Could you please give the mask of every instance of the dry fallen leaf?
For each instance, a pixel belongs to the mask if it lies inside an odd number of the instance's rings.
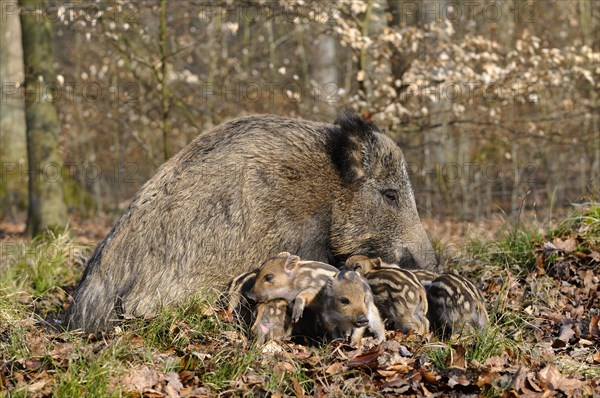
[[[348,367],[353,368],[370,368],[375,369],[378,365],[378,357],[382,354],[382,350],[379,346],[363,354],[354,357],[348,361]]]
[[[569,238],[565,240],[561,239],[557,237],[553,239],[553,242],[557,249],[558,249],[566,253],[569,253],[575,251],[577,247],[577,241],[573,238]]]
[[[561,328],[560,335],[556,338],[552,344],[552,348],[562,348],[566,347],[570,340],[576,336],[576,332],[572,323],[564,324]]]
[[[465,357],[466,351],[465,347],[461,345],[452,345],[452,349],[446,359],[446,362],[449,367],[454,367],[464,369],[466,368],[466,361]]]
[[[167,383],[165,390],[168,396],[171,398],[179,397],[183,386],[181,382],[178,374],[174,372],[170,372],[165,375],[165,380]]]
[[[438,375],[436,375],[430,371],[426,370],[421,367],[421,368],[418,369],[420,373],[422,378],[428,383],[434,383],[442,377]]]
[[[146,389],[154,386],[159,383],[161,378],[159,373],[155,369],[151,369],[145,366],[146,367],[131,370],[127,376],[123,380],[123,384],[126,390],[135,390],[141,392]]]
[[[292,363],[288,362],[282,362],[284,361],[276,363],[274,369],[277,374],[282,374],[286,372],[288,372],[292,373],[296,371],[296,369]]]
[[[338,373],[342,370],[344,369],[344,364],[340,362],[338,362],[331,365],[327,368],[325,372],[328,374],[334,374]]]
[[[302,398],[306,395],[305,394],[304,390],[301,385],[296,378],[292,378],[291,380],[292,382],[293,388],[297,398]]]
[[[501,355],[497,356],[493,356],[487,359],[485,363],[486,366],[488,366],[490,371],[501,371],[505,369],[507,362],[507,358],[504,356],[499,356]]]
[[[591,337],[597,340],[600,340],[600,315],[592,315],[589,327],[589,332]]]
[[[551,390],[559,390],[570,396],[572,396],[576,390],[582,389],[584,385],[582,381],[572,378],[566,377],[560,373],[560,372],[554,365],[550,364],[537,373],[538,378],[540,381],[541,386]]]
[[[477,378],[476,385],[480,387],[488,386],[492,385],[493,382],[499,378],[499,373],[495,371],[484,371],[479,374]]]
[[[47,385],[53,382],[53,379],[47,378],[42,378],[31,384],[28,384],[26,388],[27,392],[32,396],[36,395],[42,391]]]

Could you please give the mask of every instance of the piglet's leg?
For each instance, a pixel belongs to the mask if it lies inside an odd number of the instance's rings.
[[[370,303],[368,313],[369,328],[373,333],[375,335],[375,339],[376,343],[382,343],[385,339],[385,325],[384,325],[378,310],[374,303]]]
[[[357,347],[361,346],[362,340],[366,327],[361,327],[359,328],[354,328],[351,335],[350,340],[350,344]]]
[[[292,313],[292,322],[297,323],[303,315],[304,308],[312,302],[318,293],[318,290],[311,288],[302,291],[296,296]]]

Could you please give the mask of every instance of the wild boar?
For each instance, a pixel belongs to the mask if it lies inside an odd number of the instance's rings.
[[[231,276],[255,268],[263,259],[283,251],[293,252],[304,258],[335,264],[354,254],[363,254],[390,262],[398,262],[410,257],[419,268],[434,268],[436,262],[434,252],[420,221],[403,154],[399,147],[373,124],[352,113],[344,113],[332,124],[314,122],[271,115],[248,116],[225,123],[199,136],[159,168],[157,172],[138,192],[129,207],[96,249],[86,266],[67,314],[67,326],[91,332],[110,330],[124,315],[150,316],[163,306],[171,305],[205,289],[223,285]]]

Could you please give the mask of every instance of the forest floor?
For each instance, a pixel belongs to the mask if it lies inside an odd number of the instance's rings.
[[[293,396],[475,396],[532,397],[565,396],[569,397],[600,396],[600,204],[578,205],[571,216],[552,226],[512,225],[498,220],[482,225],[424,221],[448,267],[478,283],[486,299],[490,325],[473,333],[441,341],[432,335],[420,336],[389,332],[385,343],[364,352],[340,343],[316,346],[272,342],[264,346],[255,346],[229,321],[231,315],[214,310],[209,301],[195,300],[164,312],[152,319],[134,320],[107,335],[95,336],[58,330],[49,326],[67,305],[86,258],[108,229],[90,223],[73,224],[69,235],[56,236],[47,241],[27,241],[20,233],[23,226],[0,222],[0,397],[130,397]]]

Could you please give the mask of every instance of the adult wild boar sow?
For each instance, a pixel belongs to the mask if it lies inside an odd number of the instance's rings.
[[[283,251],[288,251],[306,259],[334,263],[354,254],[380,257],[387,262],[397,262],[410,257],[418,267],[430,268],[435,266],[435,257],[418,215],[402,152],[393,141],[380,132],[374,125],[351,113],[344,113],[333,125],[269,115],[250,116],[231,121],[201,135],[163,165],[141,189],[121,218],[98,246],[87,264],[67,315],[68,326],[94,332],[110,329],[124,314],[139,316],[150,315],[161,306],[172,304],[206,287],[217,285]]]

